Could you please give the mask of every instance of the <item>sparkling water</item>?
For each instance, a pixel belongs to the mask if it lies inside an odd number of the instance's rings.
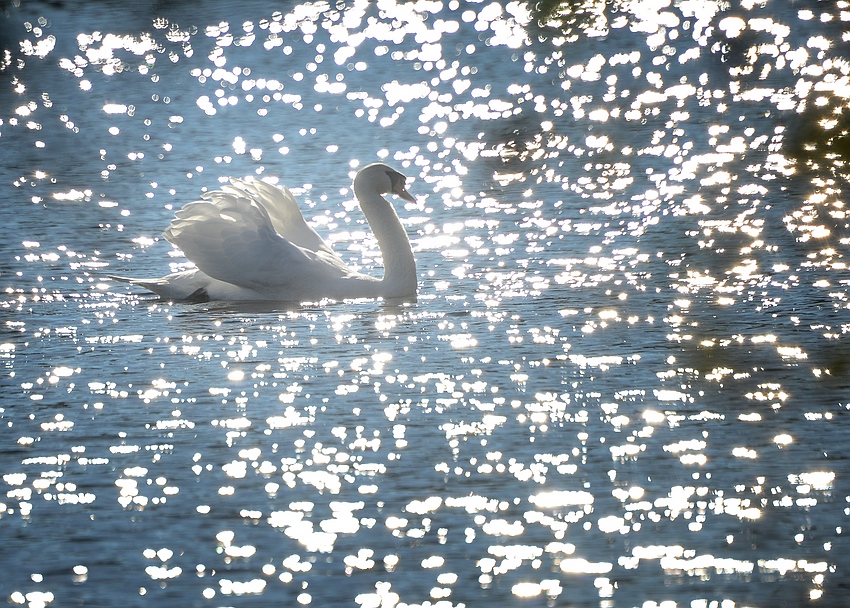
[[[849,2],[695,1],[550,3],[362,0],[297,4],[244,1],[140,2],[8,2],[0,7],[0,183],[4,224],[0,246],[3,334],[0,344],[0,599],[26,606],[582,606],[621,607],[842,606],[847,595],[848,409],[850,402],[847,188],[850,12]],[[382,256],[350,190],[356,169],[379,159],[406,174],[417,204],[395,200],[414,247],[419,273],[419,301],[404,306],[376,301],[307,303],[166,303],[108,276],[158,277],[191,264],[160,236],[176,209],[234,177],[252,177],[291,187],[307,219],[353,267],[380,277]]]

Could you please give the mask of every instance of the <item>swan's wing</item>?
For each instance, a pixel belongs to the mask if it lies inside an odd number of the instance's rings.
[[[208,201],[198,201],[187,204],[175,214],[174,219],[164,233],[166,239],[181,249],[198,268],[211,277],[236,285],[258,290],[277,289],[321,278],[344,275],[343,270],[330,263],[322,252],[311,252],[296,245],[277,233],[264,206],[245,196],[219,192]]]
[[[279,188],[259,180],[246,181],[231,178],[231,185],[226,185],[221,189],[227,194],[239,196],[248,196],[262,205],[266,210],[274,228],[279,234],[292,243],[304,249],[315,252],[322,252],[333,259],[338,260],[339,265],[346,266],[343,261],[312,227],[307,224],[294,197],[287,187]]]

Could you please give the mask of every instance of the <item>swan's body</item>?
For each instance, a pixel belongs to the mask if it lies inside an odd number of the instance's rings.
[[[384,276],[380,279],[359,273],[350,268],[305,221],[291,192],[259,181],[232,180],[220,190],[206,193],[203,200],[189,203],[179,210],[163,235],[167,240],[181,249],[196,268],[155,279],[114,278],[141,286],[168,300],[247,300],[316,301],[325,298],[413,298],[416,294],[416,267],[409,239],[392,205],[381,195],[391,193],[411,202],[416,200],[405,190],[405,177],[384,164],[377,163],[361,168],[354,180],[354,193],[378,242],[384,262]]]

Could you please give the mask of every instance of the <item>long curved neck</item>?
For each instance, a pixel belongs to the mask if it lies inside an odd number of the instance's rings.
[[[368,185],[354,183],[354,191],[363,212],[377,240],[383,258],[384,272],[382,282],[386,297],[401,297],[415,294],[417,275],[415,261],[407,233],[391,203]]]

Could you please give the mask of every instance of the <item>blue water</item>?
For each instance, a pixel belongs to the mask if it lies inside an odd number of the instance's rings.
[[[521,3],[458,2],[287,4],[211,1],[192,3],[11,3],[0,16],[0,171],[5,225],[0,245],[3,322],[0,392],[0,596],[12,605],[151,605],[478,606],[483,605],[640,607],[842,606],[847,592],[848,406],[847,119],[850,79],[847,3],[714,2],[588,3],[586,10],[545,13]],[[419,301],[404,306],[375,301],[312,303],[165,303],[108,275],[155,277],[187,266],[187,260],[160,237],[176,209],[233,176],[269,179],[292,188],[306,217],[348,263],[378,277],[381,255],[349,188],[355,170],[378,159],[406,174],[419,203],[396,205],[413,243],[419,274]]]

